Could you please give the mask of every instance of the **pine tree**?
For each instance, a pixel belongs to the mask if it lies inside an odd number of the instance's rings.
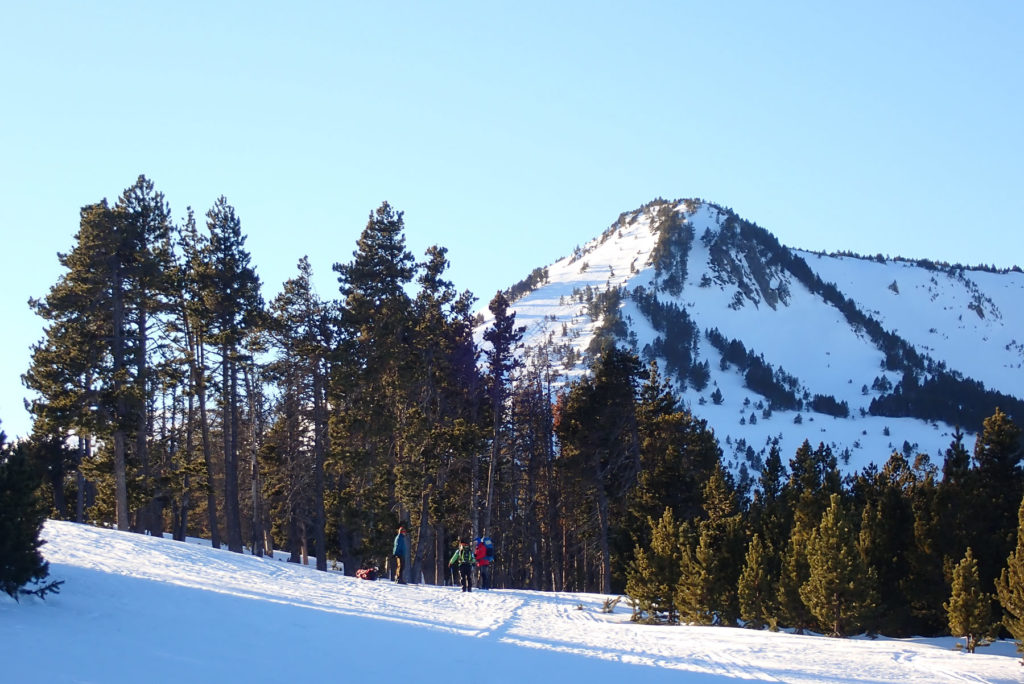
[[[44,330],[44,339],[31,347],[31,364],[22,378],[23,384],[37,395],[27,404],[33,419],[33,441],[63,445],[74,435],[83,443],[93,443],[94,437],[104,431],[108,412],[100,410],[104,353],[101,341],[102,331],[92,324],[80,306],[89,299],[89,295],[73,295],[67,284],[58,283],[45,300],[30,300],[30,306],[41,316],[49,321]],[[76,470],[78,495],[75,518],[81,523],[84,515],[85,478],[82,466],[83,457],[90,450],[78,449],[72,463],[61,464],[61,470]]]
[[[259,278],[250,263],[251,257],[244,245],[246,239],[241,230],[241,223],[232,207],[222,195],[207,213],[209,236],[203,256],[203,269],[199,276],[202,299],[211,319],[210,341],[219,351],[220,363],[224,484],[224,509],[228,549],[240,553],[243,549],[239,483],[239,452],[243,439],[241,425],[242,394],[239,390],[239,377],[244,367],[253,363],[253,357],[244,347],[245,339],[263,324],[264,315]]]
[[[971,457],[963,443],[964,434],[957,428],[950,444],[944,452],[941,481],[937,487],[935,506],[935,522],[944,532],[939,551],[945,556],[956,559],[962,557],[974,533],[976,519],[974,508],[977,504],[972,494],[976,486],[976,477],[971,468]]]
[[[1003,611],[1002,624],[1018,644],[1018,652],[1024,653],[1024,499],[1022,499],[1018,513],[1017,546],[1007,559],[1006,565],[996,583],[997,595]]]
[[[600,551],[599,591],[611,593],[611,558],[610,533],[614,512],[625,504],[624,496],[634,481],[639,468],[639,449],[636,416],[636,395],[640,369],[639,361],[633,353],[611,346],[598,358],[591,370],[591,375],[574,384],[566,395],[560,397],[556,410],[555,428],[562,448],[561,466],[567,474],[578,482],[589,499],[589,505],[597,524],[596,542]]]
[[[751,507],[751,525],[762,534],[764,542],[773,548],[781,548],[784,544],[791,521],[785,498],[783,483],[786,477],[786,471],[781,461],[781,456],[777,440],[773,440],[761,471],[757,487]]]
[[[114,207],[123,241],[124,259],[126,322],[128,326],[126,366],[130,367],[129,410],[135,425],[125,425],[129,435],[135,439],[129,450],[133,463],[137,468],[136,485],[139,504],[133,531],[144,531],[156,536],[163,535],[163,503],[169,498],[163,484],[166,480],[165,463],[150,452],[155,396],[164,379],[161,375],[173,375],[173,368],[154,363],[154,356],[163,344],[162,324],[169,309],[170,282],[168,275],[173,272],[171,212],[165,198],[145,176],[139,176],[135,183],[123,192]]]
[[[789,541],[782,557],[778,586],[778,602],[780,619],[783,624],[793,628],[798,635],[814,625],[814,617],[807,607],[800,594],[801,587],[808,581],[810,573],[807,547],[813,530],[803,528],[803,524],[796,524],[793,528]]]
[[[698,541],[694,556],[695,561],[702,565],[708,583],[709,597],[715,616],[715,622],[728,625],[734,624],[739,616],[736,589],[743,561],[744,547],[742,516],[739,511],[733,482],[720,463],[715,465],[702,492],[704,516],[698,523]]]
[[[338,541],[340,559],[348,567],[358,567],[364,554],[383,549],[399,521],[407,522],[408,513],[394,498],[396,464],[403,458],[407,433],[402,424],[410,407],[409,384],[414,362],[408,347],[414,336],[413,303],[408,291],[416,272],[414,256],[405,248],[404,215],[386,202],[371,213],[350,262],[334,264],[342,300],[339,305],[339,337],[332,354],[332,376],[330,384],[330,468],[337,473],[337,482],[330,496],[329,526],[334,528],[331,536]]]
[[[703,490],[703,518],[697,522],[695,540],[685,548],[681,565],[682,571],[675,596],[677,608],[685,621],[701,624],[734,624],[739,615],[736,591],[743,553],[742,520],[737,508],[732,484],[724,470],[717,464]]]
[[[556,454],[552,406],[557,372],[553,364],[556,353],[549,345],[542,345],[529,352],[525,373],[515,385],[516,393],[513,403],[515,417],[512,422],[514,429],[512,449],[514,453],[527,454],[526,500],[530,502],[529,519],[525,523],[524,551],[528,551],[533,574],[531,587],[538,589],[560,591],[565,584],[567,572],[563,541],[568,539],[565,529],[566,518],[561,509],[562,492],[558,482],[559,471],[555,463]]]
[[[770,614],[776,621],[779,616],[778,601],[778,583],[782,570],[782,557],[787,545],[789,533],[792,523],[792,511],[788,508],[783,489],[785,474],[777,441],[773,440],[760,475],[758,483],[747,511],[747,522],[750,533],[759,538],[760,551],[758,561],[764,574],[771,582],[772,594],[765,603],[771,608]],[[762,619],[769,619],[766,614]]]
[[[46,516],[46,508],[36,494],[41,479],[30,462],[24,448],[8,444],[4,433],[0,430],[0,589],[16,599],[24,592],[23,587],[30,583],[39,583],[48,576],[48,563],[44,561],[39,549],[44,542],[39,538]],[[53,583],[32,593],[42,596],[48,591],[57,589]]]
[[[472,332],[471,294],[457,292],[445,275],[449,265],[446,248],[433,246],[426,250],[425,260],[417,265],[419,290],[412,303],[410,364],[407,383],[411,409],[405,413],[402,425],[405,432],[403,455],[396,468],[396,496],[399,506],[409,511],[409,522],[415,531],[411,568],[414,576],[443,576],[447,559],[437,552],[436,540],[444,538],[446,529],[463,529],[468,499],[461,472],[481,450],[483,433],[479,428],[484,383],[476,364],[478,355]],[[450,496],[459,513],[441,508],[436,499]],[[500,543],[501,535],[487,529],[487,534]]]
[[[220,507],[217,500],[217,469],[214,465],[209,405],[211,373],[207,360],[213,323],[208,314],[203,298],[207,267],[205,261],[208,240],[197,228],[195,211],[188,207],[184,224],[178,227],[177,246],[181,254],[172,276],[175,284],[169,328],[174,333],[180,359],[179,366],[185,368],[184,391],[186,405],[184,423],[185,438],[181,461],[190,465],[183,474],[189,484],[194,473],[206,497],[207,531],[213,548],[220,549],[220,526],[216,517]],[[185,540],[187,515],[190,505],[180,505],[174,532],[175,539]],[[203,454],[201,467],[197,452]]]
[[[193,210],[189,207],[184,225],[179,229],[178,244],[182,254],[181,262],[177,270],[177,287],[171,326],[179,331],[187,377],[185,389],[188,405],[186,420],[185,458],[190,460],[196,447],[201,451],[204,470],[201,485],[205,491],[208,533],[213,547],[220,548],[221,542],[217,480],[218,470],[214,463],[213,444],[209,406],[212,374],[207,358],[212,343],[211,338],[214,325],[205,304],[205,292],[209,285],[208,266],[209,238],[198,231]],[[180,529],[175,533],[183,540],[186,532]],[[197,431],[199,445],[194,444]]]
[[[841,488],[836,459],[830,448],[822,443],[814,450],[806,440],[798,449],[790,464],[790,477],[782,493],[792,511],[792,525],[787,546],[782,558],[782,568],[779,579],[779,601],[780,613],[784,623],[796,629],[798,633],[813,625],[814,616],[808,609],[801,596],[801,588],[809,579],[808,545],[813,531],[819,524],[824,513],[829,505],[831,495],[839,493]]]
[[[914,626],[912,630],[913,635],[936,636],[947,632],[946,617],[942,608],[943,599],[948,595],[948,585],[943,570],[943,557],[939,542],[953,531],[940,527],[936,514],[938,494],[937,470],[926,457],[920,454],[914,464],[918,479],[909,494],[913,516],[914,544],[910,553],[908,572],[903,581],[902,586],[910,608]]]
[[[709,625],[714,623],[716,612],[713,603],[713,580],[706,565],[696,558],[697,541],[688,524],[684,523],[682,527],[680,554],[680,576],[675,588],[674,597],[674,604],[679,614],[680,621],[687,624]]]
[[[794,524],[800,525],[809,530],[818,524],[823,514],[830,504],[830,496],[841,491],[841,480],[838,470],[836,458],[830,447],[821,442],[813,451],[808,441],[804,441],[790,462],[790,479],[785,489],[785,495],[790,501],[794,511]]]
[[[149,455],[151,412],[158,383],[152,371],[152,336],[165,309],[165,298],[169,290],[165,272],[171,270],[170,213],[163,197],[143,175],[125,191],[112,209],[105,200],[82,208],[75,246],[70,253],[58,255],[62,266],[67,269],[43,300],[32,300],[29,305],[48,322],[45,339],[33,349],[33,362],[23,381],[42,398],[32,403],[38,439],[64,440],[71,432],[108,443],[112,464],[102,469],[112,476],[114,516],[118,528],[160,532],[161,516],[155,512],[161,498],[155,490],[160,473]],[[138,514],[132,526],[132,504]]]
[[[964,557],[954,570],[951,592],[948,602],[943,604],[947,614],[950,633],[954,636],[964,638],[967,652],[974,653],[977,645],[983,644],[993,631],[993,624],[991,612],[991,596],[982,590],[977,561],[974,556],[972,550],[968,548]]]
[[[649,528],[646,524],[647,518],[659,516],[666,506],[671,508],[677,520],[693,520],[702,514],[702,487],[721,458],[721,452],[713,433],[705,421],[678,407],[678,400],[660,374],[656,363],[649,365],[646,382],[641,386],[637,408],[638,433],[640,438],[640,468],[635,486],[630,491],[625,525],[633,544],[646,545]]]
[[[280,356],[271,367],[282,395],[277,428],[274,432],[274,447],[279,464],[286,466],[279,475],[289,490],[285,512],[294,557],[300,540],[296,529],[307,527],[313,541],[318,570],[327,570],[324,461],[329,450],[327,416],[327,383],[330,376],[329,356],[333,341],[334,323],[329,306],[316,295],[312,283],[312,269],[307,257],[298,262],[298,275],[284,283],[283,290],[270,305],[272,317],[269,331]]]
[[[737,586],[737,594],[740,616],[747,626],[754,629],[762,629],[766,624],[775,625],[777,614],[775,604],[777,592],[774,579],[769,569],[768,553],[759,535],[755,534],[748,546],[743,568]]]
[[[874,575],[865,565],[857,547],[857,532],[852,523],[850,515],[838,494],[832,494],[829,507],[819,526],[812,531],[807,547],[808,579],[800,588],[800,596],[818,622],[829,629],[832,636],[845,636],[861,626],[867,614],[874,606]]]
[[[950,444],[944,452],[941,481],[936,484],[933,503],[930,510],[919,511],[917,517],[920,525],[930,527],[936,532],[935,543],[935,554],[939,557],[943,572],[942,593],[936,605],[941,606],[948,596],[953,570],[970,545],[977,544],[979,520],[987,513],[977,511],[982,505],[975,495],[978,484],[977,472],[971,468],[970,454],[963,444],[964,434],[957,429]],[[944,633],[948,630],[948,617],[943,609],[941,616],[941,627]]]
[[[69,253],[57,255],[65,271],[43,300],[30,300],[30,305],[47,323],[44,340],[34,347],[32,364],[24,377],[25,385],[41,396],[30,405],[39,426],[38,433],[64,439],[72,430],[100,437],[113,447],[113,475],[115,482],[116,523],[119,529],[129,529],[129,520],[124,428],[127,422],[126,359],[124,341],[126,334],[124,295],[125,282],[123,261],[127,252],[122,246],[118,218],[105,201],[82,207],[75,247]]]
[[[911,490],[916,484],[916,477],[904,455],[895,451],[877,476],[864,480],[862,493],[867,499],[862,511],[858,546],[868,567],[875,573],[878,579],[878,610],[868,629],[890,636],[912,636],[914,627],[906,584],[916,545]]]
[[[661,518],[656,522],[649,518],[651,543],[649,548],[635,547],[635,560],[631,563],[627,574],[626,593],[634,603],[633,621],[643,621],[646,615],[655,620],[663,619],[670,623],[678,621],[674,595],[680,579],[683,543],[679,523],[677,523],[670,508],[666,508]]]
[[[492,299],[488,308],[495,317],[492,326],[484,331],[482,338],[491,345],[485,352],[489,374],[488,380],[493,426],[491,449],[488,468],[482,528],[486,531],[490,531],[495,481],[501,449],[502,435],[505,429],[505,399],[508,393],[508,376],[521,364],[514,353],[525,330],[525,326],[516,326],[516,313],[509,311],[510,304],[502,291],[498,291]],[[476,506],[473,505],[474,517]]]
[[[1022,430],[1010,420],[1008,416],[997,408],[992,416],[984,420],[982,433],[978,436],[973,453],[976,487],[972,493],[975,502],[984,502],[974,511],[977,540],[973,543],[977,553],[979,576],[983,586],[989,586],[997,579],[1006,559],[1015,546],[1016,515],[1019,503],[1024,493],[1024,473],[1020,466],[1024,453],[1022,446]]]

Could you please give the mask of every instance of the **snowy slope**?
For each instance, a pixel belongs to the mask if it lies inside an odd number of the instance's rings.
[[[977,270],[959,270],[954,273],[930,270],[907,262],[891,261],[884,262],[846,257],[827,257],[803,253],[805,260],[824,280],[832,282],[887,328],[895,331],[923,352],[996,390],[1019,397],[1024,385],[1024,274],[1015,272],[1000,274]]]
[[[203,546],[60,522],[47,522],[44,532],[52,579],[66,580],[60,593],[44,601],[29,596],[19,604],[0,594],[0,681],[24,683],[132,683],[327,681],[496,682],[553,681],[618,682],[896,682],[931,684],[946,682],[1020,682],[1022,671],[1012,643],[1000,642],[969,656],[954,649],[954,639],[835,639],[717,627],[658,627],[633,624],[621,602],[611,615],[600,612],[604,596],[501,590],[465,594],[454,588],[370,582],[269,559],[244,556]]]
[[[848,471],[886,460],[893,451],[909,447],[938,459],[953,438],[954,426],[905,418],[868,416],[869,404],[880,392],[868,389],[881,377],[895,386],[902,374],[883,370],[884,353],[865,331],[851,324],[840,310],[810,289],[780,263],[772,249],[740,235],[735,215],[713,204],[688,200],[670,203],[659,201],[623,216],[603,234],[547,268],[547,280],[512,303],[518,322],[527,326],[524,357],[546,346],[566,383],[583,373],[589,361],[587,350],[605,319],[592,316],[585,297],[612,289],[622,291],[620,314],[631,333],[619,344],[631,344],[640,355],[658,334],[628,295],[638,288],[657,289],[658,300],[683,308],[700,332],[696,358],[709,364],[712,382],[702,391],[679,385],[683,402],[714,429],[731,465],[755,469],[770,440],[779,439],[785,459],[805,440],[832,445]],[[915,350],[965,377],[1012,396],[1024,397],[1024,274],[929,268],[904,261],[824,256],[779,248],[802,259],[823,283],[831,283],[861,311],[910,344]],[[802,399],[824,394],[849,405],[850,417],[842,419],[805,410],[764,412],[766,398],[747,388],[741,373],[722,364],[721,355],[702,333],[715,328],[727,339],[737,339],[772,366],[796,378]],[[657,273],[659,239],[670,214],[693,235],[686,258],[685,279],[675,293]],[[709,397],[717,388],[725,400],[716,406]]]

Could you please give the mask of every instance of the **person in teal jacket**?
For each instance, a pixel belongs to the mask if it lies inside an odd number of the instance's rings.
[[[404,574],[408,556],[409,549],[404,525],[401,525],[398,529],[393,545],[393,554],[396,569],[395,574],[394,581],[401,584],[405,584],[406,580]]]
[[[459,574],[463,592],[472,592],[472,571],[473,567],[476,563],[473,552],[466,541],[460,539],[458,543],[459,544],[449,563],[449,567],[453,567]]]

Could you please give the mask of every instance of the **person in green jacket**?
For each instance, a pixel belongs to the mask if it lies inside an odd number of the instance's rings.
[[[459,574],[463,592],[471,592],[472,588],[472,571],[473,567],[476,563],[473,552],[465,540],[459,539],[458,546],[449,563],[449,567],[453,567]]]

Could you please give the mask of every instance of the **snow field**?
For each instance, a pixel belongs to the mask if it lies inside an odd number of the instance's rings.
[[[1001,642],[970,656],[953,649],[954,639],[835,639],[721,627],[650,626],[631,623],[629,608],[621,601],[612,614],[601,613],[602,595],[501,590],[465,594],[455,588],[370,582],[267,558],[257,558],[190,544],[51,520],[44,529],[44,552],[51,565],[51,578],[66,580],[61,592],[46,599],[0,600],[0,652],[4,682],[91,682],[109,684],[145,682],[268,682],[297,677],[318,681],[386,679],[444,683],[483,671],[487,682],[561,681],[614,682],[899,682],[929,684],[945,682],[1021,682],[1024,675],[1012,643]]]

